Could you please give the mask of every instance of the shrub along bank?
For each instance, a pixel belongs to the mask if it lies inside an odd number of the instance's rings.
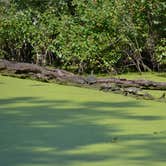
[[[165,33],[165,27],[164,23],[165,13],[165,2],[162,0],[145,1],[135,0],[103,0],[92,0],[88,1],[70,0],[61,0],[57,1],[49,0],[44,1],[40,0],[31,1],[31,0],[9,0],[0,2],[0,56],[9,60],[15,60],[21,62],[26,62],[35,63],[43,65],[51,65],[80,73],[88,72],[103,73],[131,71],[140,71],[158,70],[163,71],[166,64]]]

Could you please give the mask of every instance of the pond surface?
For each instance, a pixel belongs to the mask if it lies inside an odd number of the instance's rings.
[[[151,101],[137,100],[129,97],[88,89],[44,83],[30,80],[23,80],[15,78],[0,76],[0,165],[3,166],[112,166],[116,165],[121,166],[166,166],[166,103],[162,103]]]

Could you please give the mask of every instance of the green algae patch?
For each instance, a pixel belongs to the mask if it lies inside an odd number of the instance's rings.
[[[40,82],[0,76],[0,165],[7,166],[108,166],[112,165],[125,166],[138,166],[142,165],[151,166],[165,166],[166,162],[165,155],[166,157],[166,103],[151,101],[138,100],[125,96],[88,89]]]

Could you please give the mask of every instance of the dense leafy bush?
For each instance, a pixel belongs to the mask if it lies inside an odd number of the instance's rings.
[[[153,70],[159,70],[160,66],[164,66],[166,61],[165,40],[165,27],[164,22],[165,14],[164,12],[166,5],[164,1],[153,0],[147,1],[141,0],[103,0],[92,0],[88,1],[70,0],[48,0],[44,1],[38,0],[29,1],[17,0],[11,0],[1,4],[0,11],[0,55],[8,59],[35,63],[55,65],[82,73],[83,72],[103,72],[122,71],[128,69],[132,69],[140,71]]]

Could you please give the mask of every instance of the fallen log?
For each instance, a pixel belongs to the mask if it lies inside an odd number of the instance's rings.
[[[41,80],[42,81],[48,82],[50,80],[54,80],[60,83],[65,83],[82,84],[86,84],[87,81],[83,77],[75,75],[73,73],[58,69],[53,69],[45,67],[42,67],[35,64],[23,63],[14,62],[5,60],[0,60],[0,70],[1,74],[2,72],[7,74],[9,75],[13,75],[18,76],[22,78],[26,78],[28,77]]]
[[[161,90],[166,90],[166,82],[158,82],[147,80],[129,80],[125,79],[111,78],[98,78],[96,82],[97,84],[101,84],[106,83],[106,84],[115,83],[117,86],[122,87],[137,87],[143,89]]]
[[[20,63],[11,61],[4,60],[0,60],[0,71],[1,73],[5,73],[9,75],[14,75],[22,78],[26,78],[28,77],[36,79],[47,82],[51,80],[53,80],[60,83],[73,84],[83,86],[87,86],[91,87],[96,86],[97,88],[101,88],[104,83],[106,90],[107,86],[111,88],[111,84],[115,84],[114,91],[117,91],[117,89],[122,88],[126,88],[133,87],[143,89],[165,90],[166,90],[166,82],[156,82],[148,80],[131,80],[115,78],[97,78],[93,76],[84,77],[82,76],[76,75],[70,72],[64,70],[45,67],[39,66],[35,64],[24,63]],[[112,90],[113,92],[113,87]]]

